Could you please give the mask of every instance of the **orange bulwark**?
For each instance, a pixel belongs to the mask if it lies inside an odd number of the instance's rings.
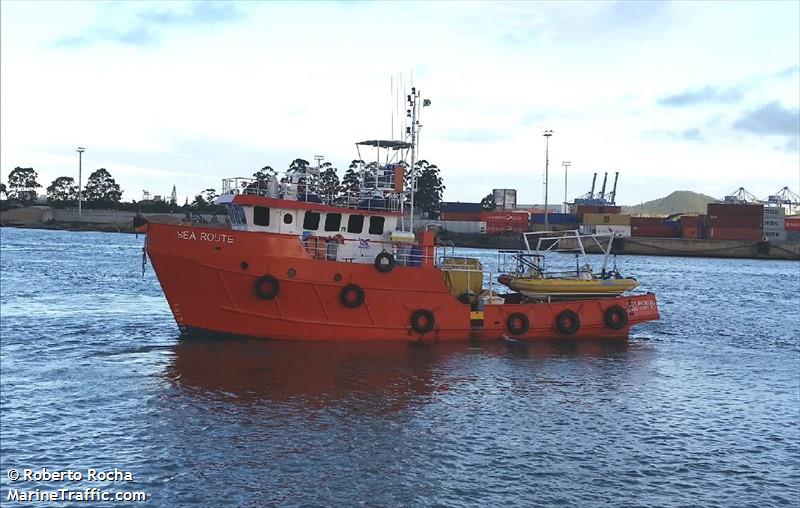
[[[147,223],[147,251],[177,323],[183,332],[208,332],[228,335],[287,340],[334,340],[341,341],[396,340],[430,341],[515,338],[521,340],[571,338],[626,338],[632,325],[660,318],[654,294],[647,294],[551,303],[513,303],[514,298],[486,305],[478,311],[452,294],[435,262],[437,252],[431,233],[423,233],[419,246],[407,246],[403,253],[385,257],[388,264],[358,262],[341,254],[329,256],[349,240],[333,233],[302,237],[292,234]],[[388,241],[383,252],[392,252],[392,244]],[[321,208],[307,203],[308,209]],[[381,248],[377,241],[370,248]]]

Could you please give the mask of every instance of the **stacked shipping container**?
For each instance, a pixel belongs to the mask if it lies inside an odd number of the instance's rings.
[[[708,218],[708,235],[709,239],[726,240],[748,240],[761,241],[763,236],[762,229],[764,207],[760,204],[745,204],[711,203],[707,206]]]
[[[483,212],[481,220],[486,223],[486,233],[493,234],[507,232],[515,232],[522,233],[528,230],[529,215],[528,212],[510,211],[493,211],[491,212]]]
[[[787,241],[787,234],[785,224],[785,208],[778,206],[772,207],[764,207],[763,212],[763,239],[770,241]]]
[[[679,222],[668,220],[664,218],[636,217],[630,217],[631,232],[631,236],[636,237],[650,237],[673,238],[679,238],[682,236]]]

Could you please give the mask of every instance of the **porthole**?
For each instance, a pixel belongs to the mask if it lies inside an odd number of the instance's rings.
[[[292,224],[293,220],[293,215],[290,213],[285,213],[283,217],[283,223],[289,225],[287,224]]]

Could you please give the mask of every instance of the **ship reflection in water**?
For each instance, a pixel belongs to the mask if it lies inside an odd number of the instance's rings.
[[[467,381],[475,376],[458,374],[468,363],[481,364],[487,359],[498,361],[505,359],[521,367],[527,364],[534,376],[536,368],[530,360],[549,360],[569,357],[584,358],[591,361],[608,357],[622,359],[629,349],[628,340],[588,341],[561,341],[529,343],[512,341],[503,343],[491,342],[477,344],[457,343],[426,344],[422,343],[390,343],[288,342],[251,339],[205,339],[192,338],[180,340],[174,349],[174,358],[165,374],[175,385],[186,389],[191,393],[249,403],[262,400],[278,402],[306,402],[319,407],[352,399],[383,402],[382,410],[398,409],[411,401],[422,402],[436,394],[447,392],[451,384]]]

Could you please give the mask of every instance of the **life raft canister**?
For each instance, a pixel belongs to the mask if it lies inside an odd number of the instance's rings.
[[[365,292],[361,287],[355,284],[349,284],[344,286],[340,292],[340,300],[343,305],[348,308],[356,308],[363,304],[365,299]]]
[[[619,330],[624,328],[628,323],[629,318],[627,312],[621,306],[615,305],[607,309],[604,314],[604,320],[606,325],[613,330]]]
[[[255,287],[255,293],[260,299],[269,300],[275,298],[279,292],[279,281],[274,277],[270,275],[263,275],[256,279],[254,289]]]
[[[567,309],[558,314],[556,321],[556,327],[559,332],[569,335],[576,333],[580,328],[580,319],[578,314],[571,310]]]
[[[521,335],[525,333],[529,330],[530,326],[530,322],[528,316],[522,313],[513,313],[508,316],[506,324],[509,332],[515,335]]]
[[[435,316],[430,310],[424,309],[418,309],[413,312],[410,320],[412,329],[416,332],[422,334],[427,333],[433,330],[435,326]]]
[[[385,251],[381,251],[376,257],[374,261],[374,265],[377,270],[382,273],[388,273],[395,267],[396,263],[395,257],[390,253]]]

